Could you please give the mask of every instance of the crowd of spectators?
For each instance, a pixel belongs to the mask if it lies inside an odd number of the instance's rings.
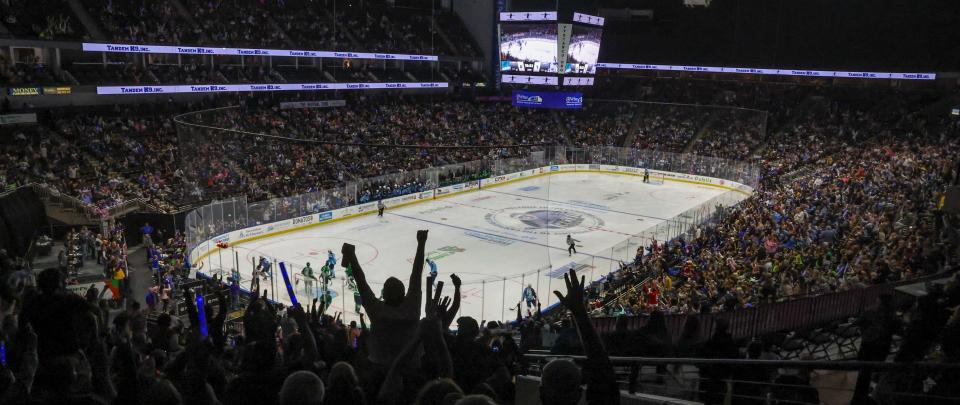
[[[587,104],[583,110],[563,115],[564,121],[562,125],[568,132],[574,145],[596,145],[623,146],[636,112],[631,106],[615,103],[595,102]]]
[[[499,103],[477,104],[459,101],[432,102],[416,99],[384,99],[368,100],[362,97],[350,108],[287,110],[268,108],[238,109],[197,117],[202,124],[268,135],[272,137],[241,138],[203,132],[205,136],[223,137],[220,141],[200,146],[202,156],[217,157],[210,159],[196,159],[197,166],[187,171],[186,178],[199,179],[197,194],[205,196],[245,191],[249,198],[261,199],[269,196],[294,195],[342,185],[346,181],[376,177],[385,174],[417,171],[424,168],[487,158],[504,158],[522,155],[518,147],[433,149],[429,146],[483,146],[558,143],[557,117],[537,114]],[[359,190],[359,195],[393,195],[398,190],[418,190],[405,182],[391,185],[389,190],[382,190],[383,184],[368,190]],[[316,142],[343,143],[350,145],[315,144]],[[279,140],[273,137],[285,137],[303,141]]]
[[[180,0],[186,10],[179,10],[174,1],[118,2],[107,0],[83,0],[90,14],[113,41],[137,44],[171,44],[186,45],[285,48],[328,50],[454,55],[472,57],[480,56],[476,43],[457,16],[446,10],[432,10],[419,7],[403,7],[387,1],[342,2],[295,0],[261,2],[237,0]],[[74,31],[71,14],[67,12],[42,32],[47,37],[68,35]],[[453,48],[437,34],[436,29],[444,29],[450,41],[457,45]],[[16,14],[6,18],[16,21]],[[20,35],[35,36],[30,31]]]
[[[41,63],[36,60],[27,62],[8,61],[0,54],[0,85],[22,86],[23,85],[47,85],[64,83],[48,67],[46,64]]]
[[[770,115],[778,127],[763,138],[736,130],[757,117],[737,110],[717,109],[710,115],[697,108],[672,104],[591,104],[579,113],[520,110],[505,103],[464,101],[453,98],[358,96],[345,107],[330,109],[280,109],[269,97],[247,96],[240,107],[188,116],[193,122],[252,133],[178,132],[170,111],[116,110],[43,119],[43,126],[19,128],[11,139],[0,140],[0,187],[36,181],[102,209],[136,197],[170,209],[182,198],[206,199],[242,195],[253,201],[332,189],[339,191],[299,202],[311,211],[378,199],[431,187],[417,172],[421,169],[474,160],[522,156],[539,147],[433,149],[428,146],[512,145],[517,144],[621,145],[632,137],[652,150],[677,151],[692,145],[693,152],[743,161],[753,151],[764,172],[754,194],[681,239],[654,242],[637,252],[636,260],[606,279],[609,284],[637,283],[639,287],[621,296],[601,287],[580,316],[577,304],[587,297],[561,302],[575,314],[574,327],[583,328],[587,314],[686,314],[731,311],[795,298],[915,278],[955,267],[950,231],[937,204],[954,177],[960,146],[940,123],[929,123],[920,111],[930,100],[926,95],[888,104],[898,93],[870,100],[849,99],[850,92],[830,90],[778,103]],[[209,308],[210,337],[201,336],[195,307],[183,322],[152,307],[118,316],[101,307],[99,294],[88,295],[86,304],[63,291],[60,270],[41,272],[38,290],[24,283],[0,302],[6,309],[14,299],[23,300],[16,313],[18,328],[3,327],[16,360],[17,384],[0,386],[11,401],[30,399],[41,403],[61,395],[84,395],[129,400],[142,392],[154,399],[180,397],[181,402],[282,403],[294,388],[284,389],[284,379],[296,377],[296,387],[319,387],[323,378],[332,393],[396,403],[412,403],[422,389],[447,389],[509,400],[518,351],[495,323],[482,330],[476,320],[463,320],[464,341],[443,332],[453,318],[432,315],[403,336],[419,336],[424,346],[422,367],[413,348],[397,343],[384,359],[382,335],[398,324],[376,312],[398,298],[363,297],[370,328],[347,326],[313,308],[281,310],[257,298],[244,311],[244,339],[229,341],[223,331],[227,292],[214,293],[219,309]],[[158,288],[148,293],[154,303],[168,299],[184,266],[182,234],[151,240],[151,257],[159,257]],[[111,285],[121,285],[132,270],[117,263],[125,254],[123,237],[92,237],[89,231],[71,239],[118,247],[104,258]],[[906,355],[922,358],[935,348],[922,334],[946,327],[948,316],[918,317]],[[64,378],[57,367],[86,367],[85,361],[98,370],[91,380],[53,387],[50,378]],[[247,222],[270,221],[270,213],[303,210],[284,199]],[[278,346],[268,343],[266,330],[280,324],[282,356],[274,360]],[[544,325],[537,319],[520,318],[521,339]],[[448,172],[441,181],[484,174],[480,167]],[[55,308],[74,303],[78,306],[49,319],[39,316],[46,304]],[[482,382],[462,365],[489,363],[483,374],[496,377]],[[36,334],[39,363],[31,369],[31,333]],[[158,316],[152,331],[129,318]],[[586,344],[592,331],[579,330],[585,351],[604,346]],[[499,354],[479,360],[473,355],[494,346]],[[105,363],[104,346],[123,354]],[[397,358],[417,371],[402,376]],[[106,366],[145,372],[104,373]],[[352,197],[338,187],[358,181]],[[51,321],[78,329],[52,331]],[[427,383],[438,376],[451,377],[453,382]],[[400,323],[417,325],[419,312]],[[704,93],[682,84],[682,94]],[[236,100],[220,100],[203,105],[233,104]],[[81,347],[87,358],[70,357]],[[110,333],[86,330],[93,324]],[[387,180],[376,176],[404,172]],[[5,264],[4,275],[18,271]],[[700,143],[690,143],[701,129]],[[180,154],[190,144],[189,159]],[[577,333],[567,325],[567,339]]]
[[[812,158],[804,175],[784,180],[779,167],[771,167],[757,191],[713,223],[697,229],[692,238],[655,242],[639,252],[631,272],[638,272],[646,282],[639,288],[616,297],[616,303],[597,299],[597,313],[640,313],[659,310],[669,313],[692,313],[731,310],[779,301],[796,296],[824,293],[913,278],[955,266],[948,258],[951,251],[937,203],[953,179],[958,144],[942,133],[921,137],[914,134],[880,135],[856,141],[841,140],[839,150]]]
[[[198,44],[203,32],[198,28],[194,26],[178,12],[172,2],[164,0],[134,2],[130,1],[95,0],[84,0],[84,4],[91,15],[98,20],[100,26],[112,40],[119,43],[136,44],[176,44],[189,45]]]
[[[1,0],[0,5],[0,16],[2,16],[2,24],[16,36],[48,40],[73,39],[81,39],[87,34],[71,11],[66,10],[62,1],[52,0],[38,0],[34,1],[22,0]]]
[[[694,140],[688,151],[698,155],[734,159],[749,157],[751,152],[761,145],[766,137],[766,126],[767,114],[762,111],[735,108],[731,109],[717,109],[709,116],[700,136]]]
[[[641,103],[635,107],[640,117],[633,138],[632,146],[639,149],[651,149],[670,152],[681,152],[684,148],[693,138],[701,127],[705,118],[699,109],[694,106],[687,105],[653,104]]]
[[[877,98],[877,102],[858,105],[842,100],[841,96],[826,95],[799,108],[804,101],[774,103],[796,114],[776,129],[768,129],[773,116],[783,115],[779,107],[765,115],[749,110],[670,104],[594,102],[577,112],[548,112],[517,108],[501,102],[470,102],[448,97],[389,97],[378,95],[351,97],[346,108],[280,110],[272,99],[248,97],[242,108],[222,110],[199,118],[201,124],[268,135],[264,137],[242,136],[220,131],[188,133],[196,159],[179,160],[180,137],[170,115],[132,112],[83,115],[53,122],[39,128],[49,138],[66,141],[52,166],[31,158],[32,149],[9,150],[7,166],[22,169],[6,176],[22,183],[25,174],[54,184],[57,189],[104,209],[130,199],[145,199],[155,205],[169,208],[185,200],[203,200],[243,194],[252,201],[335,188],[357,180],[468,161],[524,156],[543,147],[465,148],[437,149],[433,146],[557,145],[630,146],[678,153],[690,145],[692,153],[738,160],[753,160],[781,173],[816,160],[824,153],[838,149],[846,137],[855,141],[884,129],[919,130],[923,123],[902,104],[893,116],[873,111],[878,106],[899,94]],[[356,196],[366,200],[431,186],[414,175],[410,181],[359,189]],[[264,80],[276,72],[262,67],[222,68],[209,74],[220,76],[227,71],[234,80]],[[690,86],[673,84],[685,93],[701,94]],[[294,143],[273,137],[298,139]],[[914,106],[930,101],[922,97]],[[29,137],[38,149],[37,137]],[[740,98],[738,92],[726,98]],[[162,71],[151,68],[151,75]],[[747,94],[757,93],[751,86]]]
[[[0,251],[0,322],[5,352],[0,381],[0,396],[5,404],[82,402],[171,404],[202,403],[256,404],[494,404],[512,400],[515,394],[514,377],[519,372],[521,351],[540,345],[533,342],[541,315],[519,322],[521,342],[515,341],[511,325],[457,316],[461,280],[452,273],[453,298],[443,296],[443,281],[423,277],[427,231],[418,231],[416,255],[407,288],[402,281],[391,277],[379,298],[370,288],[351,244],[343,244],[343,260],[356,279],[366,317],[346,325],[337,314],[329,314],[323,300],[285,308],[261,297],[257,290],[242,310],[242,335],[226,333],[227,313],[239,303],[228,297],[229,290],[202,283],[182,292],[185,312],[177,314],[172,306],[158,305],[151,287],[144,307],[136,302],[114,309],[95,287],[82,296],[67,291],[60,268],[50,268],[21,279],[22,265]],[[587,357],[582,380],[580,368],[565,359],[545,365],[539,398],[546,404],[576,404],[583,395],[588,404],[619,404],[619,394],[610,360],[586,314],[581,281],[571,271],[564,292],[556,292],[563,306],[569,309]],[[166,246],[150,250],[152,256],[175,268],[178,264],[176,235]],[[136,276],[164,278],[149,270]],[[144,243],[153,246],[151,227]],[[205,301],[193,299],[203,293]],[[457,333],[449,331],[455,321]]]

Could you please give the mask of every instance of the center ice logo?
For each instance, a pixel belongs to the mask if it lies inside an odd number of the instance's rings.
[[[536,210],[523,213],[511,214],[511,217],[515,218],[532,228],[545,229],[565,229],[574,227],[580,224],[584,221],[584,217],[576,213],[560,211],[542,210]]]
[[[427,252],[425,258],[433,260],[437,260],[453,255],[457,253],[461,253],[466,251],[466,249],[458,246],[445,246],[433,251]],[[414,258],[408,258],[407,261],[412,264]]]
[[[486,219],[488,223],[501,228],[531,233],[548,234],[552,231],[563,231],[559,233],[581,233],[591,231],[598,227],[603,225],[603,221],[598,217],[581,211],[562,209],[545,209],[541,207],[515,207],[506,209],[493,213],[487,214]]]

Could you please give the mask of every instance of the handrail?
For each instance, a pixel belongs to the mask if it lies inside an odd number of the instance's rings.
[[[617,302],[625,295],[635,290],[644,284],[648,282],[654,278],[650,276],[647,276],[640,281],[628,287],[623,289],[618,295],[610,299],[602,305],[601,309],[606,309],[612,305]]]
[[[35,190],[39,195],[59,204],[65,205],[83,215],[89,220],[93,221],[104,220],[109,220],[122,215],[129,213],[131,209],[136,210],[140,208],[144,202],[144,198],[136,198],[125,200],[115,205],[105,208],[99,208],[84,202],[77,198],[64,193],[48,185],[38,182],[34,182],[27,185]]]
[[[671,358],[610,356],[609,360],[614,365],[642,365],[646,366],[675,364],[701,366],[740,366],[794,369],[818,369],[854,371],[863,369],[878,370],[896,370],[913,369],[936,370],[960,370],[960,363],[913,362],[909,363],[870,361],[821,361],[799,360],[776,360],[709,358]],[[547,360],[559,358],[565,358],[577,361],[586,361],[588,357],[580,355],[525,354],[522,358],[533,360]]]
[[[784,301],[760,305],[749,308],[741,308],[731,311],[707,313],[674,313],[665,315],[668,332],[674,341],[680,340],[686,322],[692,319],[699,323],[698,334],[694,338],[700,342],[708,340],[716,323],[722,319],[728,322],[730,332],[734,339],[741,339],[789,330],[798,330],[831,324],[853,317],[860,316],[874,306],[882,294],[890,293],[895,287],[950,276],[943,272],[920,277],[835,292],[794,296]],[[592,324],[601,333],[614,330],[619,317],[611,316],[591,317]],[[643,315],[627,316],[627,328],[632,331],[642,326],[650,318]]]

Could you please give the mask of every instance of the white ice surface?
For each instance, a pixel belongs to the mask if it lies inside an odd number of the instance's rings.
[[[613,253],[610,248],[676,215],[725,191],[717,188],[684,183],[643,184],[638,177],[595,173],[567,173],[560,175],[546,176],[388,210],[383,218],[367,215],[237,245],[233,247],[239,254],[244,288],[248,287],[253,258],[263,256],[285,262],[289,271],[298,275],[307,261],[318,275],[330,249],[337,255],[337,278],[331,285],[335,298],[329,313],[344,312],[346,321],[356,319],[352,291],[347,289],[345,294],[340,252],[342,243],[352,243],[372,288],[379,293],[383,280],[397,276],[407,287],[416,246],[415,234],[418,229],[428,229],[427,257],[435,257],[446,296],[452,293],[451,273],[457,273],[463,281],[461,315],[474,317],[478,320],[513,319],[523,285],[532,284],[545,306],[556,302],[551,290],[562,289],[562,274],[574,261],[578,272],[589,280],[600,278],[617,267],[616,259],[634,256],[632,252]],[[567,233],[579,240],[578,253],[569,257],[565,240]],[[304,291],[304,282],[297,285],[299,301],[309,301],[315,291]],[[280,301],[289,300],[278,277],[275,294]],[[211,268],[219,268],[217,254],[210,256]],[[430,268],[424,266],[424,280]]]

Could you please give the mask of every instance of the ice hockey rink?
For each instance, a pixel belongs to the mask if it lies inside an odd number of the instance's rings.
[[[589,280],[599,279],[619,267],[619,259],[632,259],[635,251],[615,253],[612,248],[630,238],[637,241],[650,228],[729,190],[703,185],[669,181],[659,184],[644,184],[638,176],[583,172],[538,177],[395,208],[388,207],[382,218],[369,214],[231,246],[238,255],[244,288],[249,287],[252,261],[262,256],[285,263],[289,272],[298,275],[308,261],[318,277],[329,250],[335,253],[337,261],[336,278],[330,285],[334,298],[329,313],[343,312],[346,320],[356,320],[353,293],[344,279],[340,251],[343,243],[355,244],[358,257],[374,291],[378,293],[384,280],[395,276],[408,286],[416,244],[416,230],[429,230],[426,252],[437,264],[445,295],[453,293],[449,274],[456,273],[463,281],[460,315],[485,320],[512,319],[524,285],[533,285],[545,307],[557,301],[551,291],[563,288],[563,274],[572,268]],[[271,290],[268,280],[261,283],[280,301],[289,301],[280,276]],[[320,288],[305,289],[305,282],[297,280],[295,289],[301,302],[311,300]],[[578,240],[577,253],[569,256],[565,239],[568,234]],[[211,268],[217,268],[218,254],[209,257]],[[430,267],[424,266],[424,280]]]
[[[500,46],[501,55],[508,57],[504,59],[534,61],[538,61],[544,63],[557,63],[557,48],[556,41],[543,38],[538,38],[533,37],[518,40],[502,42]],[[550,72],[556,72],[554,69]]]

